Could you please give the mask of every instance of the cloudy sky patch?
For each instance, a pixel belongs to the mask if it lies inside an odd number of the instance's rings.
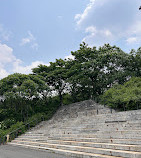
[[[28,30],[27,37],[23,38],[22,39],[20,45],[22,46],[26,45],[30,45],[31,48],[35,50],[38,50],[38,46],[39,46],[37,42],[36,43],[36,39],[33,34],[29,31]]]
[[[85,31],[86,35],[82,40],[89,44],[99,46],[105,44],[103,43],[108,43],[115,44],[119,41],[124,39],[124,40],[123,44],[132,43],[139,44],[139,40],[137,40],[141,35],[141,23],[140,25],[141,19],[141,14],[139,10],[140,2],[137,0],[131,1],[133,0],[90,0],[89,4],[88,4],[83,12],[79,14],[76,14],[74,18],[76,21],[76,27],[77,27],[82,30]],[[96,30],[89,30],[93,28]],[[128,48],[129,50],[129,45]]]
[[[79,49],[80,42],[85,41],[90,46],[101,46],[107,43],[118,46],[125,51],[128,52],[132,49],[138,49],[141,45],[141,12],[139,8],[141,4],[140,0],[76,0],[67,1],[65,0],[58,1],[44,0],[26,0],[22,1],[16,0],[11,1],[9,0],[6,1],[2,0],[0,7],[0,78],[6,77],[8,75],[17,72],[27,74],[33,72],[30,70],[40,64],[47,64],[54,61],[59,58],[73,58],[70,51],[75,51]]]

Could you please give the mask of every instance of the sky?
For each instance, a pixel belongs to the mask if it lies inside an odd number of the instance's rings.
[[[0,79],[14,73],[19,73],[28,74],[32,72],[31,69],[41,64],[49,65],[49,62],[53,62],[57,59],[62,58],[62,59],[71,57],[71,51],[75,51],[79,49],[79,45],[84,41],[91,47],[95,46],[98,47],[107,43],[118,46],[127,53],[132,49],[138,49],[141,45],[141,11],[139,11],[139,7],[141,4],[141,0],[70,0],[8,0],[0,0]]]

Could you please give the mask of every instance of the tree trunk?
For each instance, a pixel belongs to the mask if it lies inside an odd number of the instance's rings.
[[[60,106],[62,106],[63,98],[62,93],[63,92],[59,91],[59,96],[60,102]]]

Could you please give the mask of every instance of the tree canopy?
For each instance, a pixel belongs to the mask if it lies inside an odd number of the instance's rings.
[[[40,65],[32,69],[32,74],[27,75],[18,73],[11,74],[7,77],[0,80],[0,96],[3,96],[5,98],[0,103],[0,121],[4,121],[10,124],[14,123],[16,121],[24,121],[31,117],[35,114],[40,113],[45,113],[50,116],[59,106],[66,104],[89,99],[92,99],[96,101],[100,101],[104,104],[124,110],[140,108],[140,104],[141,102],[140,97],[141,91],[140,93],[141,63],[141,47],[137,50],[131,50],[129,54],[120,49],[119,47],[106,44],[98,48],[94,47],[90,47],[85,43],[83,42],[78,50],[70,52],[74,59],[58,59],[54,62],[52,62],[48,65]]]
[[[133,109],[137,109],[141,108],[141,77],[133,77],[127,82],[123,84],[125,85],[116,85],[112,88],[106,91],[101,98],[103,104],[106,104],[113,108],[127,110]]]

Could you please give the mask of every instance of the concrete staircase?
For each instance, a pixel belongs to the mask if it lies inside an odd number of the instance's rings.
[[[42,122],[36,127],[19,137],[14,140],[8,144],[30,148],[45,150],[49,150],[56,153],[69,155],[73,157],[88,158],[115,158],[119,157],[126,158],[141,158],[141,110],[136,111],[120,112],[116,112],[108,108],[98,104],[90,100],[78,103],[72,104],[68,106],[64,106],[60,108],[51,120]]]

